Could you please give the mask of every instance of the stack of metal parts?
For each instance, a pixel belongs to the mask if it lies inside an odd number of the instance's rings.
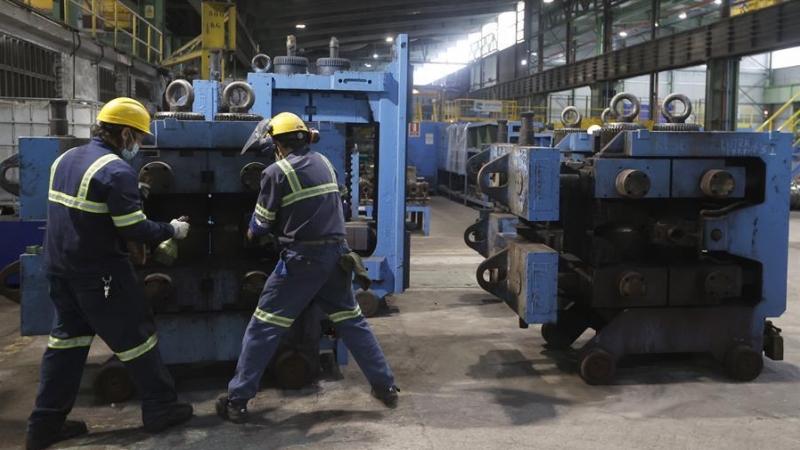
[[[406,170],[406,203],[412,205],[427,205],[430,199],[429,190],[429,184],[424,177],[418,177],[416,167],[412,166],[408,166]]]
[[[550,348],[567,349],[590,327],[596,333],[579,350],[579,373],[588,384],[604,384],[612,381],[617,362],[622,355],[656,353],[709,353],[721,361],[732,378],[744,381],[755,379],[763,369],[763,354],[778,361],[784,356],[781,333],[767,318],[778,317],[785,311],[788,246],[788,209],[790,185],[791,136],[777,133],[696,132],[669,117],[671,125],[653,133],[625,121],[623,127],[606,127],[598,137],[579,132],[567,135],[555,148],[514,147],[485,164],[477,177],[484,193],[508,211],[482,210],[480,220],[466,230],[465,243],[487,258],[477,269],[478,284],[504,301],[518,314],[521,327],[540,323],[543,337]],[[688,98],[670,95],[667,101],[681,101],[689,109]],[[492,183],[492,174],[505,176],[506,183]],[[639,102],[627,93],[618,97]]]

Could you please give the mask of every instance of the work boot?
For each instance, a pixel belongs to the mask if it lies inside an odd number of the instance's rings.
[[[44,433],[28,430],[26,434],[26,442],[25,446],[26,450],[38,450],[45,449],[56,443],[84,435],[89,432],[85,423],[81,421],[65,421],[57,432],[53,433]]]
[[[173,408],[173,410],[163,420],[146,423],[143,428],[146,432],[153,433],[159,433],[170,427],[183,423],[192,418],[193,414],[193,409],[192,405],[184,403],[177,403]]]
[[[371,392],[372,396],[380,400],[389,408],[396,408],[398,403],[398,393],[400,390],[397,386],[393,385],[388,387],[379,385],[374,385]]]
[[[247,401],[240,401],[236,402],[230,401],[227,394],[221,394],[218,398],[215,406],[217,414],[222,418],[236,424],[245,424],[248,420]]]

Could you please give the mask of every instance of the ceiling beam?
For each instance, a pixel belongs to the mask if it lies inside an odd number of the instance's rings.
[[[255,1],[251,0],[245,4],[248,14],[260,17],[267,17],[275,21],[281,21],[301,19],[307,17],[345,14],[349,12],[354,13],[361,13],[368,10],[372,14],[380,14],[382,10],[394,8],[395,9],[402,8],[405,13],[410,15],[417,14],[417,9],[439,6],[445,6],[457,7],[463,3],[457,0],[441,0],[434,2],[427,0],[381,0],[377,4],[373,1],[358,1],[344,2],[340,0],[302,1],[287,1],[277,9],[269,2]],[[481,3],[485,6],[505,7],[516,5],[516,1],[510,0],[488,0]]]

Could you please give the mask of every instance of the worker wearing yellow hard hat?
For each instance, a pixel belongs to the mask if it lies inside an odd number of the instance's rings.
[[[142,104],[131,98],[117,98],[107,103],[98,114],[91,141],[86,145],[69,150],[56,159],[51,168],[48,213],[42,267],[48,279],[50,297],[55,307],[56,315],[42,363],[40,382],[35,408],[29,417],[26,444],[28,450],[43,449],[57,442],[87,433],[86,423],[66,420],[76,399],[86,358],[93,338],[97,335],[109,346],[123,364],[142,398],[142,415],[145,431],[157,432],[190,419],[193,413],[192,405],[178,403],[173,381],[160,356],[154,318],[141,284],[132,267],[125,242],[157,243],[171,238],[184,239],[188,233],[190,224],[176,220],[166,223],[149,221],[142,210],[137,172],[125,161],[135,156],[145,134],[150,134],[150,116]]]

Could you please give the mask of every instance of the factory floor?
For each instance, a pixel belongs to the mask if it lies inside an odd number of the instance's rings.
[[[750,383],[731,382],[713,359],[698,356],[638,359],[619,369],[613,386],[589,387],[578,377],[575,353],[544,350],[538,328],[518,329],[516,316],[503,304],[481,290],[474,280],[475,267],[483,259],[463,245],[462,232],[477,217],[474,211],[442,198],[432,199],[432,234],[412,237],[411,289],[389,299],[389,310],[370,321],[391,363],[402,391],[399,408],[390,411],[369,396],[369,387],[355,364],[344,367],[342,381],[325,381],[301,391],[263,390],[251,405],[252,424],[241,426],[222,422],[214,413],[213,402],[232,374],[233,365],[183,368],[174,371],[180,396],[195,405],[196,417],[186,424],[154,437],[139,430],[139,404],[135,401],[113,405],[97,403],[92,394],[91,377],[97,366],[89,365],[72,418],[86,420],[92,434],[57,448],[92,449],[274,449],[304,448],[337,449],[400,449],[695,450],[749,450],[761,448],[800,449],[800,214],[792,216],[788,312],[776,322],[785,335],[786,361],[766,361],[762,376]],[[34,399],[40,360],[46,339],[18,337],[18,307],[0,298],[0,448],[20,448],[26,419]],[[94,364],[103,361],[109,351],[96,342],[90,357]]]

